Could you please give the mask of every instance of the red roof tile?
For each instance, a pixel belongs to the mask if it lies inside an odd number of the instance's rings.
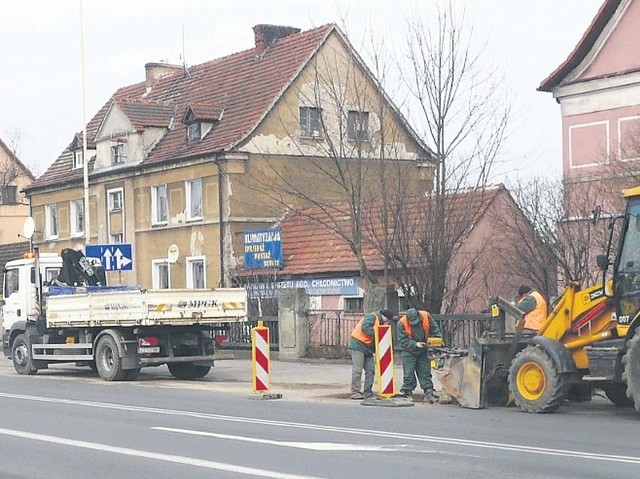
[[[286,216],[280,223],[283,255],[285,265],[279,274],[284,275],[297,275],[356,272],[360,270],[357,260],[348,244],[335,230],[334,226],[348,232],[349,224],[348,205],[344,203],[331,205],[331,211],[327,212],[315,207],[295,210]],[[498,194],[505,191],[503,185],[482,191],[467,191],[445,196],[448,222],[459,225],[464,224],[469,228],[463,233],[467,235]],[[381,271],[384,267],[383,258],[371,231],[379,231],[382,226],[379,202],[364,210],[362,215],[364,232],[363,253],[368,268],[373,271]],[[422,238],[420,230],[430,219],[428,215],[430,198],[423,196],[403,197],[403,219],[417,229],[417,237]],[[472,218],[463,222],[464,216],[472,213]]]
[[[149,93],[145,81],[118,89],[112,97],[137,128],[147,126],[168,126],[170,117],[174,116],[174,125],[149,154],[146,164],[204,155],[231,149],[246,137],[258,124],[321,44],[336,27],[331,24],[280,38],[259,54],[255,47],[232,55],[191,67],[186,70],[178,69],[173,73],[158,78]],[[66,183],[82,177],[82,170],[72,170],[72,157],[66,149],[46,172],[31,185],[30,189]],[[201,141],[186,142],[186,126],[181,122],[189,103],[204,120],[219,118],[224,109],[223,117]],[[87,137],[93,140],[110,106],[111,99],[87,125]]]

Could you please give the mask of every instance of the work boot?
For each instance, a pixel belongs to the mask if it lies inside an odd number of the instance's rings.
[[[355,400],[360,400],[364,399],[364,395],[362,393],[358,392],[351,394],[350,399]]]
[[[374,396],[373,392],[368,391],[370,392],[365,392],[364,395],[364,399],[369,399],[374,397]]]
[[[438,402],[438,398],[433,391],[426,391],[424,397],[424,402],[429,404],[433,404]]]
[[[413,392],[405,390],[400,390],[400,392],[395,396],[403,398],[411,397]]]

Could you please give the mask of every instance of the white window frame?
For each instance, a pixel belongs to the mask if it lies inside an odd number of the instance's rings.
[[[45,239],[57,239],[59,235],[58,213],[57,204],[53,204],[49,205],[45,205]]]
[[[186,257],[186,282],[187,288],[194,289],[207,289],[206,260],[206,256],[192,256],[190,257]],[[194,264],[202,263],[203,280],[203,284],[201,288],[196,288],[194,278],[193,270]]]
[[[124,150],[124,143],[118,142],[111,146],[111,165],[118,165],[124,163],[124,157],[125,159]]]
[[[120,244],[124,243],[124,233],[111,234],[111,232],[109,236],[110,238],[110,244]]]
[[[202,179],[195,179],[193,180],[186,181],[185,189],[186,201],[186,216],[188,221],[192,221],[199,220],[203,219],[203,196]],[[198,205],[194,204],[193,199],[193,184],[200,184],[200,200]],[[193,211],[196,206],[199,206],[199,213]]]
[[[123,188],[116,188],[107,190],[108,208],[108,212],[110,213],[122,211],[124,207],[124,199]],[[115,198],[119,198],[119,202],[120,203],[116,204]]]
[[[151,186],[151,214],[152,216],[151,221],[152,225],[164,225],[168,224],[169,211],[168,192],[168,188],[166,184]],[[166,218],[159,218],[160,211],[159,208],[159,194],[162,188],[164,191],[165,212]]]
[[[153,289],[171,289],[171,269],[170,264],[166,258],[164,259],[160,259],[152,260],[152,285]],[[166,270],[167,278],[167,288],[160,288],[161,270]]]
[[[74,237],[82,236],[85,232],[85,222],[84,203],[84,199],[79,199],[75,200],[70,200],[70,216],[71,236]],[[78,223],[78,222],[80,211],[82,215],[82,224],[80,229]]]
[[[73,169],[78,169],[83,167],[84,163],[84,154],[83,149],[77,149],[73,150]]]

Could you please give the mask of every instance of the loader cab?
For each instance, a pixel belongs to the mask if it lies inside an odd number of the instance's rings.
[[[610,237],[610,243],[618,222],[620,226],[620,237],[618,245],[618,253],[613,264],[613,295],[615,299],[618,324],[623,326],[631,323],[640,309],[640,188],[624,191],[627,202],[625,214],[613,220],[612,233]]]

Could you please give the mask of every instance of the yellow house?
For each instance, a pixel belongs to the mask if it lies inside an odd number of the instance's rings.
[[[26,188],[37,229],[33,241],[43,251],[57,251],[67,247],[82,249],[87,242],[93,245],[131,244],[131,272],[112,267],[108,282],[135,283],[152,288],[200,288],[232,285],[233,273],[243,262],[243,231],[273,226],[289,208],[319,201],[340,201],[356,192],[364,198],[380,196],[394,183],[399,193],[429,190],[433,163],[431,153],[407,123],[339,29],[332,24],[302,32],[297,28],[263,24],[254,27],[255,47],[192,67],[152,63],[145,65],[146,81],[118,89],[87,125],[86,165],[82,134],[76,134],[72,142],[42,176]],[[89,196],[88,218],[85,214],[85,188]]]
[[[23,189],[27,188],[34,180],[34,176],[26,166],[20,161],[12,150],[0,139],[0,245],[23,241],[20,235],[23,230],[24,221],[29,215],[29,207],[24,196]]]

